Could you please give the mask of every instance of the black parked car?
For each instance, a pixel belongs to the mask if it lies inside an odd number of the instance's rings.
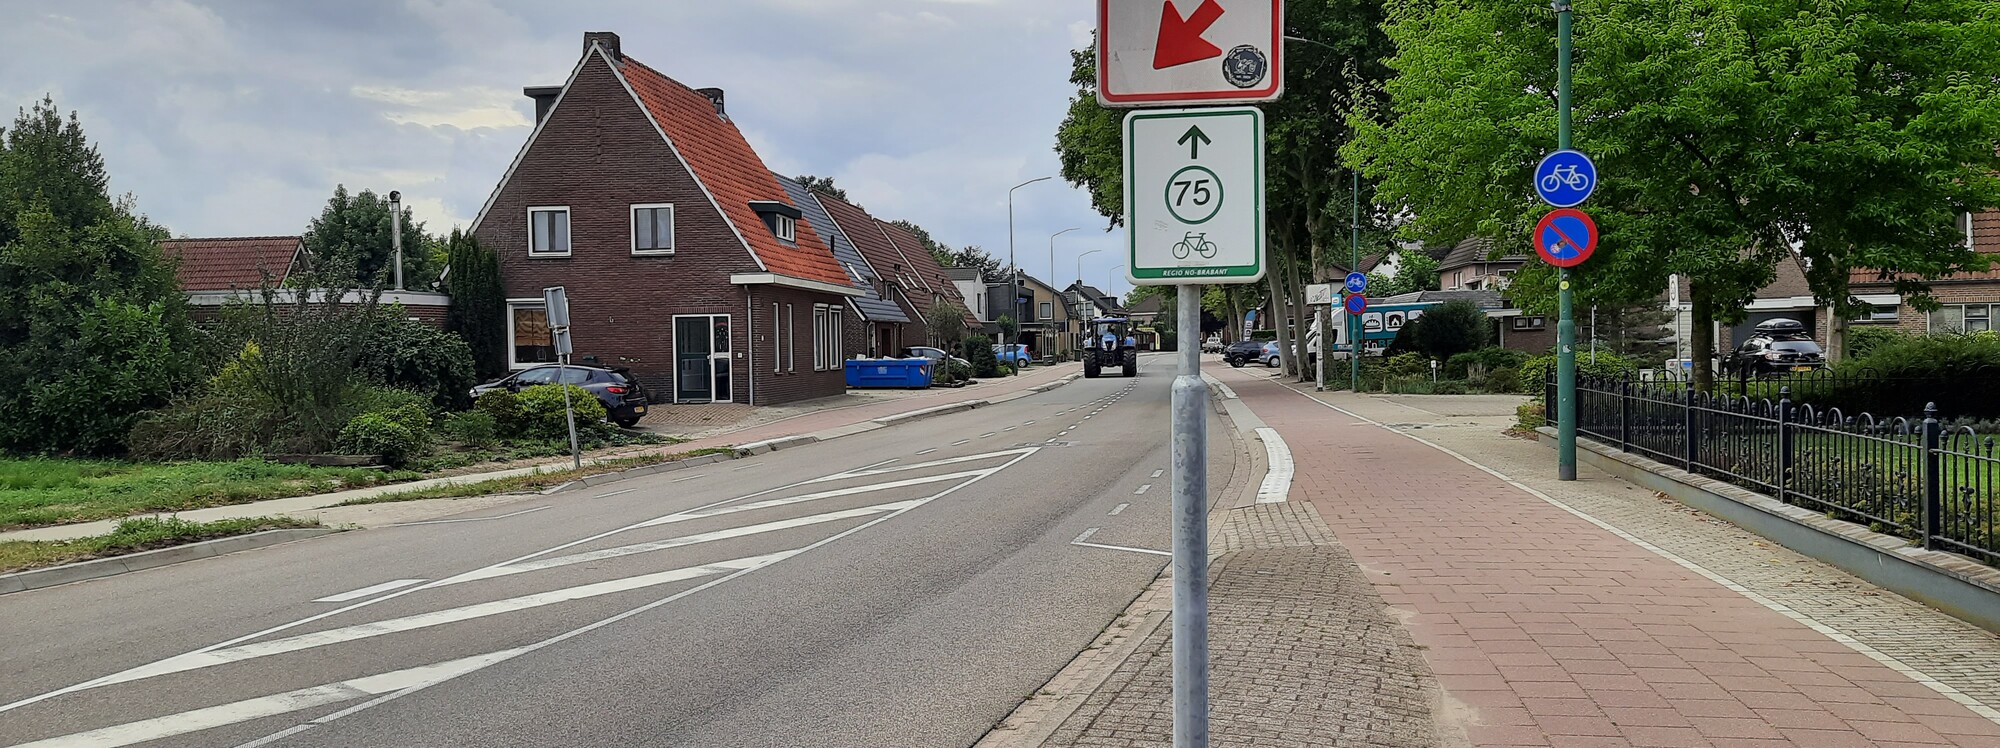
[[[545,365],[520,371],[498,380],[477,386],[470,393],[474,399],[488,392],[501,389],[517,392],[527,387],[560,382],[578,386],[597,396],[607,410],[607,419],[625,428],[634,427],[649,410],[649,395],[637,380],[630,377],[627,369],[572,364],[567,366]]]
[[[1803,323],[1790,319],[1773,319],[1758,324],[1749,338],[1722,360],[1722,368],[1724,372],[1745,378],[1773,376],[1790,372],[1808,372],[1824,368],[1826,361],[1823,349],[1810,338]]]
[[[1266,346],[1264,341],[1247,340],[1233,343],[1226,347],[1223,352],[1224,361],[1234,367],[1241,367],[1250,362],[1262,362],[1265,358],[1264,351]]]

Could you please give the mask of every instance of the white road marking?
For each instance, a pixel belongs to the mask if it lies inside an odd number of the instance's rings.
[[[650,611],[739,578],[757,569],[744,569],[654,601],[528,645],[520,649],[521,655],[551,646]],[[443,679],[406,688],[271,735],[242,745],[237,748],[255,748],[320,725],[324,725],[378,705],[424,690],[429,687],[464,674],[459,673]],[[797,550],[794,555],[817,549],[892,519],[909,510],[892,513],[838,533]],[[945,497],[979,480],[975,479],[954,485],[922,500],[926,502]],[[993,470],[993,474],[1015,464],[1040,450],[1033,447],[1018,451],[1020,455]],[[723,501],[717,504],[754,497],[793,486],[788,486]]]
[[[1103,544],[1084,542],[1073,542],[1072,545],[1094,548],[1172,557],[1172,553],[1167,551]]]
[[[508,566],[481,570],[452,578],[452,584],[499,577],[692,545],[863,517],[910,508],[919,504],[914,500],[858,508],[782,520],[605,549],[559,557],[526,561]]]
[[[916,452],[915,454],[920,456],[938,451],[938,448],[929,448]]]
[[[704,477],[706,475],[691,475],[689,476],[673,479],[668,482],[675,483],[697,479]]]
[[[1287,500],[1295,469],[1291,453],[1286,443],[1275,429],[1264,427],[1255,429],[1259,439],[1263,441],[1267,454],[1268,470],[1257,493],[1257,503],[1283,503]]]
[[[16,748],[117,748],[374,695],[380,695],[432,684],[512,658],[527,651],[522,647],[440,663],[359,678],[256,698],[24,744]]]
[[[970,439],[963,439],[952,443],[950,446],[960,446],[969,443]]]
[[[1010,432],[1014,430],[1019,427],[1013,426],[1003,427],[1002,431]]]
[[[1023,425],[1032,425],[1037,422],[1034,420],[1025,421]]]
[[[1029,447],[990,452],[966,456],[943,459],[882,470],[859,469],[845,473],[809,480],[800,485],[915,470],[919,469],[986,460],[1002,457],[1024,455],[1034,452],[1037,448]]]
[[[1087,529],[1071,542],[1074,544],[1079,544],[1085,542],[1097,532],[1100,528],[1092,527]]]
[[[751,469],[760,465],[754,464],[749,464],[738,467],[731,468],[731,472],[736,472]]]
[[[638,488],[629,488],[599,495],[591,498],[596,499],[602,499],[634,492],[642,489]]]
[[[729,514],[791,505],[808,501],[852,495],[965,478],[984,478],[999,468],[983,470],[964,471],[934,476],[925,476],[879,484],[838,489],[767,500],[732,506],[715,506],[693,509],[643,522],[638,527],[649,527]],[[442,586],[441,582],[430,586]]]
[[[1150,477],[1154,478],[1158,478],[1163,475],[1164,469],[1157,469],[1153,471]]]
[[[1108,516],[1116,516],[1122,513],[1125,509],[1129,507],[1129,503],[1120,503],[1108,512]]]
[[[391,634],[421,629],[719,574],[756,568],[788,558],[804,549],[789,550],[636,576],[379,621],[348,626],[170,658],[91,682],[93,687],[111,685]]]
[[[391,524],[390,526],[396,527],[428,525],[473,522],[497,520],[523,515],[551,508],[549,505],[496,516],[472,518],[422,521]]]
[[[977,438],[988,438],[994,436],[998,432],[987,432],[981,435]]]
[[[1142,495],[1148,491],[1152,484],[1143,484],[1134,491],[1134,495]]]
[[[344,593],[319,598],[312,601],[318,603],[335,603],[346,602],[366,597],[426,581],[422,579],[399,579],[370,586]]]

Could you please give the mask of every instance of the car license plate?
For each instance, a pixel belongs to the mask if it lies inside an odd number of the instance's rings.
[[[642,414],[647,412],[647,407],[642,405],[642,406],[634,406],[634,412],[638,414]]]
[[[1814,370],[1814,367],[1806,366],[1793,366],[1790,371],[1797,372],[1809,372]]]

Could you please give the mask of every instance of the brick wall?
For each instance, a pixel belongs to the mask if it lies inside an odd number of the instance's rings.
[[[753,346],[748,352],[747,365],[757,378],[754,404],[762,405],[838,395],[845,391],[845,378],[838,361],[824,371],[814,371],[814,304],[842,305],[838,297],[773,286],[760,286],[753,290],[753,329],[749,336]]]
[[[793,290],[739,287],[729,283],[730,274],[760,271],[753,258],[600,56],[592,55],[474,231],[483,244],[499,255],[504,285],[509,299],[539,299],[544,287],[565,285],[571,303],[572,335],[579,360],[588,355],[606,365],[625,365],[663,402],[674,397],[674,315],[719,314],[731,316],[733,401],[746,402],[755,375],[756,405],[839,393],[843,386],[837,375],[772,375],[760,349],[752,366],[751,346],[760,344],[746,323],[754,318],[760,335],[769,335],[768,307],[772,299],[805,307],[805,317],[795,319],[804,342],[804,369],[811,369],[811,304],[840,302],[838,296]],[[674,204],[675,255],[636,257],[631,254],[631,204],[668,203]],[[528,207],[569,206],[572,256],[557,258],[528,256]]]

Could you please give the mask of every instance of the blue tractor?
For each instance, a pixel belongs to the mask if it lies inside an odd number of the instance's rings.
[[[1084,373],[1085,378],[1096,378],[1102,375],[1106,369],[1119,369],[1124,377],[1137,377],[1137,354],[1136,345],[1129,333],[1130,320],[1120,317],[1105,317],[1091,320],[1091,330],[1086,340],[1083,353]]]

